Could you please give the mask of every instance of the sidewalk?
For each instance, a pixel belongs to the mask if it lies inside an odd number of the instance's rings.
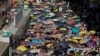
[[[3,30],[9,30],[12,34],[15,34],[18,31],[18,27],[16,27],[14,26],[14,22],[12,22],[8,27],[5,28]],[[26,19],[28,14],[30,13],[31,10],[29,9],[28,11],[24,11],[24,13],[22,19],[20,20],[23,24],[24,20]],[[6,42],[9,43],[9,37],[3,37],[2,34],[0,34],[0,40],[1,42]],[[19,22],[19,23],[21,23]],[[20,24],[21,25],[21,24]]]

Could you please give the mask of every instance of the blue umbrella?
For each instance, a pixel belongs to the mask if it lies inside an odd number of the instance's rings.
[[[39,20],[38,18],[36,22],[41,22],[40,18]]]
[[[83,50],[83,48],[69,48],[68,51],[72,51],[79,50]]]
[[[68,51],[75,51],[77,49],[73,48],[69,48]]]
[[[87,38],[86,39],[87,42],[91,41],[91,38],[89,37]]]
[[[77,50],[83,50],[83,48],[74,48]]]
[[[75,27],[73,28],[72,29],[73,34],[74,33],[78,33],[79,32],[79,28]]]
[[[37,43],[42,43],[42,40],[37,39],[33,39],[32,42]]]

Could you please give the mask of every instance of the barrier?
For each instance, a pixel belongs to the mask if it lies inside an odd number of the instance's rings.
[[[15,15],[14,19],[15,27],[17,24],[23,16],[23,8],[21,8],[18,12],[18,13],[19,14]]]

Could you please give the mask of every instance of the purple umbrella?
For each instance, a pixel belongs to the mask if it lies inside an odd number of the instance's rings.
[[[34,45],[34,43],[32,42],[28,42],[27,41],[26,46]]]
[[[95,44],[92,42],[88,42],[87,45],[91,48],[95,47]]]

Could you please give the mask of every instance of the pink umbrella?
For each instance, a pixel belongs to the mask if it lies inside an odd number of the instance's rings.
[[[74,24],[74,20],[69,20],[68,19],[67,24],[71,25]]]

